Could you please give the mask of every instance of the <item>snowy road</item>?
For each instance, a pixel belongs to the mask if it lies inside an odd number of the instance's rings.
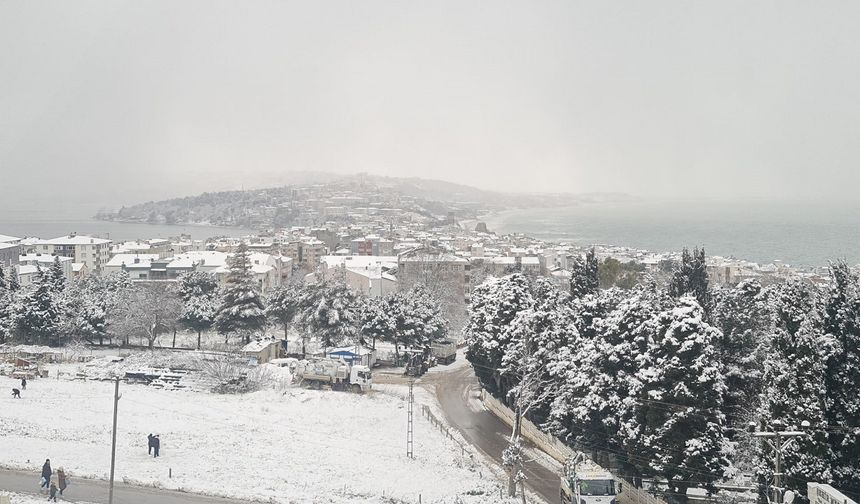
[[[160,504],[240,504],[236,501],[166,490],[117,484],[114,489],[114,503],[119,504],[150,504],[156,502]],[[100,504],[108,502],[108,482],[104,481],[78,478],[74,478],[72,484],[66,489],[65,496],[67,501],[82,501]],[[7,491],[32,494],[38,492],[38,474],[34,472],[27,472],[7,470],[0,470],[0,488]]]
[[[435,381],[437,396],[448,423],[458,429],[467,441],[485,453],[500,466],[502,465],[502,453],[507,444],[511,428],[491,412],[481,407],[476,396],[478,388],[477,381],[471,366],[459,366],[449,372],[440,372],[427,381]],[[526,485],[548,503],[558,502],[559,482],[558,473],[534,461],[526,464],[524,472],[527,476]]]

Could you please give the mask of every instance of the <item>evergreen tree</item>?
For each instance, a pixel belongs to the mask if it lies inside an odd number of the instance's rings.
[[[532,307],[519,312],[507,329],[508,334],[506,338],[510,343],[506,352],[502,359],[501,372],[511,383],[517,384],[509,394],[509,398],[521,392],[518,388],[522,375],[528,375],[532,383],[539,383],[542,390],[540,394],[530,400],[528,418],[541,425],[550,417],[550,406],[555,397],[564,367],[568,360],[563,350],[577,347],[580,339],[574,321],[575,317],[568,293],[560,291],[546,279],[536,278],[531,288],[534,302]]]
[[[13,305],[14,293],[9,290],[6,278],[6,274],[1,264],[0,266],[0,344],[4,343],[12,339],[14,324],[14,309]]]
[[[597,294],[599,287],[599,266],[594,247],[586,252],[584,257],[576,258],[571,269],[570,292],[574,298],[581,298],[590,294]]]
[[[197,349],[201,348],[202,332],[209,329],[213,326],[219,306],[217,298],[218,290],[218,284],[216,278],[210,273],[194,271],[183,275],[179,277],[176,291],[183,304],[179,321],[181,325],[197,333]]]
[[[359,332],[363,344],[367,345],[369,340],[370,347],[375,349],[375,344],[377,340],[382,341],[393,341],[395,338],[395,327],[396,323],[390,307],[391,295],[383,297],[368,298],[363,302],[359,311]],[[397,347],[395,348],[397,354]]]
[[[267,304],[266,313],[269,320],[277,322],[282,325],[284,332],[284,339],[288,339],[288,332],[289,326],[296,318],[299,314],[301,303],[301,289],[297,286],[281,286],[275,290],[268,299]]]
[[[337,282],[335,283],[318,285],[315,290],[314,303],[303,315],[304,321],[310,333],[318,337],[323,347],[328,348],[356,342],[358,323],[358,312],[359,300],[357,294],[349,289],[346,285]]]
[[[532,307],[534,301],[525,275],[517,273],[500,278],[490,277],[472,292],[469,309],[469,319],[464,330],[467,346],[466,358],[473,365],[476,374],[484,387],[493,394],[503,397],[512,385],[508,380],[504,380],[500,372],[502,361],[509,348],[511,336],[507,328],[519,313]]]
[[[721,375],[715,343],[720,337],[719,330],[703,321],[704,311],[693,296],[683,296],[673,308],[662,312],[653,321],[652,337],[630,393],[637,403],[634,416],[626,418],[620,429],[631,458],[642,464],[641,470],[662,476],[667,480],[671,501],[686,502],[686,489],[698,485],[715,492],[714,483],[724,477],[730,465],[731,445],[725,438],[725,419],[721,409],[726,386]]]
[[[180,316],[179,321],[183,326],[197,333],[197,349],[201,349],[201,342],[202,332],[209,329],[213,326],[218,309],[218,305],[217,298],[213,295],[200,294],[189,297],[183,304],[182,312]]]
[[[860,419],[860,395],[857,391],[860,384],[860,298],[858,294],[858,279],[843,260],[830,266],[831,278],[828,295],[824,308],[824,333],[834,342],[826,365],[827,413],[828,424],[842,428],[829,434],[834,457],[832,472],[835,486],[845,488],[860,488]]]
[[[219,308],[215,320],[215,326],[219,333],[227,338],[232,334],[238,334],[242,335],[244,342],[249,343],[251,339],[251,335],[264,329],[266,322],[266,318],[263,303],[257,291],[255,283],[251,273],[247,246],[243,241],[229,261],[229,272]]]
[[[420,285],[415,285],[411,289],[394,293],[386,298],[386,311],[390,315],[393,326],[389,340],[395,344],[395,352],[398,357],[400,347],[429,350],[430,344],[434,341],[442,340],[447,334],[448,329],[447,322],[441,315],[440,306],[426,288]]]
[[[64,292],[66,287],[66,279],[59,256],[55,256],[52,264],[46,273],[49,281],[51,283],[53,291],[58,294]]]
[[[770,314],[767,309],[761,286],[755,281],[746,281],[730,289],[718,289],[713,293],[714,309],[712,317],[714,325],[720,329],[721,337],[716,341],[717,349],[727,390],[724,400],[724,413],[729,420],[729,437],[735,440],[737,429],[745,430],[746,424],[754,419],[747,412],[755,410],[762,388],[762,370],[764,366],[767,334],[771,326]]]
[[[198,271],[194,271],[181,275],[178,279],[177,293],[182,300],[186,302],[195,297],[206,296],[213,297],[217,295],[218,287],[218,282],[214,275],[206,272]]]
[[[8,290],[13,293],[17,293],[20,289],[20,285],[15,267],[11,267],[7,273],[7,282],[6,282]]]
[[[637,404],[631,390],[639,385],[637,374],[642,360],[647,352],[652,330],[651,323],[665,303],[655,290],[640,287],[631,297],[620,302],[605,318],[597,319],[597,327],[592,338],[582,338],[579,347],[566,349],[569,356],[560,358],[564,371],[562,388],[553,406],[550,424],[554,431],[570,443],[590,451],[593,459],[608,466],[617,467],[637,484],[640,476],[637,460],[630,461],[625,455],[625,440],[618,434],[624,418],[635,418]]]
[[[49,272],[38,267],[33,287],[23,298],[20,307],[21,312],[17,318],[18,327],[27,343],[33,343],[56,346],[60,344],[61,326],[63,319],[63,311],[54,292],[55,285]]]
[[[782,465],[786,486],[805,496],[808,482],[832,481],[830,465],[832,457],[828,443],[826,411],[825,362],[827,344],[814,318],[806,318],[793,333],[783,323],[776,326],[769,346],[769,359],[765,362],[764,383],[759,414],[764,422],[779,420],[785,428],[796,429],[802,427],[804,422],[809,422],[808,434],[796,438],[786,446]],[[770,480],[773,474],[773,453],[762,444],[757,445],[758,464],[756,470],[760,481],[763,485]]]
[[[710,313],[711,303],[705,253],[705,249],[693,248],[692,254],[687,248],[683,248],[681,262],[675,267],[669,287],[669,294],[674,297],[679,298],[685,295],[690,294],[694,296],[699,304],[703,308],[706,318]]]

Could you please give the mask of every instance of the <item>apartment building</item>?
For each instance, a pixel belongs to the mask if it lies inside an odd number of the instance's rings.
[[[47,240],[37,240],[34,245],[36,252],[41,254],[56,255],[72,258],[74,263],[84,263],[90,272],[100,274],[104,266],[110,259],[111,240],[82,235],[70,234],[70,235]]]

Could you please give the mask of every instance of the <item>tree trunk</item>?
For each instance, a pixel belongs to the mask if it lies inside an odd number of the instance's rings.
[[[198,330],[197,347],[198,350],[200,350],[201,346],[201,335],[202,331],[200,330]]]
[[[521,421],[521,407],[518,399],[515,414],[515,422],[513,428],[511,439],[511,445],[515,442],[519,442]],[[508,489],[509,497],[516,497],[516,476],[520,469],[518,466],[512,466],[509,471],[509,484]]]
[[[175,328],[174,327],[173,333],[172,348],[176,349],[176,334],[177,332]]]

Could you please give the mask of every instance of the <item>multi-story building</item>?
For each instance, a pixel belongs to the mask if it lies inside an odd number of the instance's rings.
[[[397,279],[391,272],[397,269],[398,260],[397,256],[324,256],[321,261],[321,275],[324,279],[342,281],[352,290],[371,297],[380,297],[396,291],[398,287]]]
[[[377,236],[369,236],[362,238],[357,238],[350,241],[350,252],[352,255],[375,256],[389,256],[394,254],[394,245],[393,241],[381,238]]]
[[[450,253],[428,248],[421,248],[401,254],[398,258],[397,278],[403,288],[408,288],[416,284],[428,284],[441,284],[446,292],[464,301],[468,300],[470,292],[470,264],[468,260]]]
[[[292,241],[287,244],[286,249],[286,255],[293,260],[293,264],[311,271],[315,270],[319,264],[322,257],[327,254],[327,248],[323,242],[314,238],[307,238],[307,239]]]
[[[17,243],[0,243],[0,266],[5,267],[13,267],[19,263],[19,257],[21,254],[21,245]]]
[[[49,254],[72,258],[73,262],[85,264],[90,272],[100,274],[104,266],[110,259],[111,240],[73,234],[48,240],[40,240],[35,243],[36,252],[42,254]]]

